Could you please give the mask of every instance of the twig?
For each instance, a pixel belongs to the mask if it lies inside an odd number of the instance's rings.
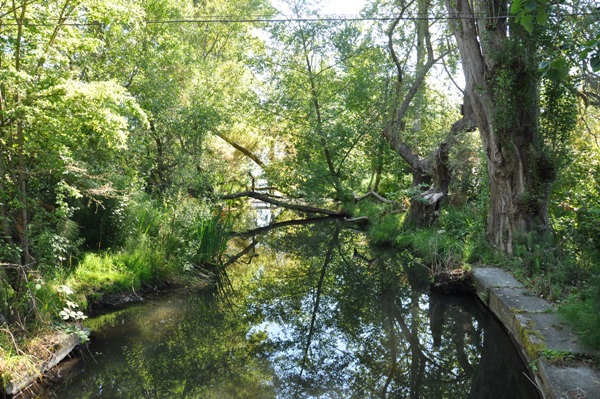
[[[543,393],[538,386],[527,374],[528,373],[523,372],[523,375],[531,382],[533,386],[537,389],[541,396],[543,396]]]
[[[3,331],[7,332],[10,336],[11,338],[16,351],[21,354],[24,355],[26,354],[21,350],[19,348],[15,338],[11,331],[5,328],[0,328]]]
[[[136,297],[142,302],[144,302],[144,299],[137,294],[134,288],[134,280],[132,277],[132,290]]]

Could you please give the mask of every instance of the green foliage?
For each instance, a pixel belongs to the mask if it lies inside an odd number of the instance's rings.
[[[572,260],[574,264],[567,287],[577,287],[562,308],[561,311],[580,333],[584,342],[595,348],[600,348],[600,291],[600,239],[600,193],[598,189],[600,185],[600,152],[594,138],[584,135],[577,135],[569,142],[569,161],[561,171],[553,195],[554,200],[550,210],[554,221],[556,234],[561,240],[561,248]],[[597,129],[596,123],[590,119],[588,128]],[[598,111],[590,109],[591,117]]]
[[[437,271],[463,267],[466,262],[476,263],[480,254],[479,249],[480,241],[486,241],[482,239],[484,230],[480,213],[476,212],[472,204],[459,207],[446,206],[441,212],[433,227],[427,228],[404,230],[396,239],[396,246],[402,249],[410,249],[420,260],[426,266],[433,271]]]
[[[546,349],[541,351],[541,353],[546,359],[548,361],[552,364],[559,365],[571,362],[573,362],[578,358],[573,353],[569,351],[565,351],[551,350]]]
[[[9,381],[34,375],[41,371],[43,363],[55,350],[57,332],[67,334],[76,334],[84,343],[88,338],[88,331],[82,328],[80,322],[87,318],[80,308],[70,287],[53,282],[45,281],[40,277],[29,274],[31,279],[24,285],[20,296],[13,295],[9,300],[21,299],[19,303],[11,303],[12,312],[9,316],[9,324],[0,324],[1,333],[0,338],[0,382],[3,388]],[[17,319],[21,327],[26,326],[27,330],[25,334],[12,326],[13,317]],[[8,293],[4,287],[0,284],[0,293],[6,298]]]
[[[26,284],[33,279],[60,285],[68,280],[84,294],[127,289],[164,280],[173,280],[218,263],[233,221],[204,204],[215,180],[228,178],[207,155],[206,141],[211,131],[228,131],[231,125],[246,129],[238,123],[252,111],[247,104],[257,96],[250,88],[244,53],[257,48],[258,39],[250,33],[250,24],[217,24],[202,30],[195,24],[146,24],[150,20],[192,18],[202,14],[219,13],[235,17],[271,11],[266,2],[237,0],[198,2],[128,0],[80,2],[47,1],[42,5],[19,0],[5,6],[0,21],[0,259],[0,314],[24,328],[35,328],[36,321],[46,325],[58,303],[43,286],[38,292]],[[67,306],[64,315],[77,318],[79,310]],[[155,203],[141,196],[144,190],[156,194]],[[82,255],[82,249],[105,250],[101,253]],[[203,199],[187,199],[187,193]]]
[[[95,300],[100,294],[126,292],[134,289],[139,289],[144,285],[152,285],[200,278],[204,280],[217,268],[229,237],[233,222],[231,216],[222,214],[220,210],[212,210],[194,199],[181,197],[171,203],[161,203],[144,196],[130,202],[125,209],[126,216],[123,222],[123,230],[127,235],[124,245],[121,249],[97,253],[87,253],[66,278],[67,282],[83,300]]]
[[[594,38],[583,43],[580,51],[579,58],[583,60],[589,57],[589,65],[593,72],[600,72],[600,32]]]
[[[531,233],[517,239],[514,256],[503,263],[508,267],[512,268],[515,275],[542,296],[551,300],[559,300],[565,297],[569,292],[583,283],[587,272],[578,265],[570,253],[563,250],[558,240],[551,234],[542,235]]]
[[[515,22],[520,25],[531,34],[538,28],[537,32],[546,37],[546,42],[541,51],[544,60],[539,65],[539,70],[542,75],[555,83],[559,83],[563,81],[577,68],[585,70],[589,67],[594,72],[600,71],[600,36],[598,29],[597,20],[594,16],[596,9],[594,2],[577,2],[573,4],[561,3],[552,3],[546,0],[514,0],[510,8],[510,12],[515,18]],[[566,20],[564,14],[568,15]]]
[[[579,334],[583,342],[593,348],[600,349],[600,291],[598,287],[600,287],[600,271],[596,270],[596,276],[590,283],[588,288],[579,293],[569,297],[567,302],[560,307],[560,311],[567,321],[571,323]]]
[[[368,228],[367,233],[370,241],[373,245],[380,246],[393,246],[395,238],[402,232],[402,224],[406,213],[398,211],[402,206],[401,202],[383,203],[367,198],[353,205],[352,209],[352,214],[356,217],[368,217]]]
[[[363,181],[380,174],[384,168],[390,167],[390,151],[383,146],[380,135],[389,93],[387,70],[381,66],[389,63],[382,47],[373,45],[356,22],[335,23],[323,21],[297,24],[277,24],[270,27],[271,40],[265,54],[256,59],[257,72],[268,79],[264,82],[265,103],[260,108],[267,111],[264,116],[274,147],[266,171],[269,180],[290,194],[317,201],[325,197],[343,200],[359,189]],[[314,15],[319,14],[310,2],[289,2],[281,7],[290,7],[291,13],[300,17],[307,14]]]
[[[448,236],[444,230],[423,229],[419,229],[409,234],[403,234],[397,238],[397,245],[401,248],[409,248],[420,261],[425,266],[433,272],[437,272],[442,270],[451,269],[461,266],[463,257],[464,246],[460,243]]]
[[[450,149],[449,161],[452,177],[449,189],[449,196],[448,201],[452,206],[459,207],[464,205],[468,202],[473,202],[482,201],[485,197],[484,193],[488,190],[487,184],[488,178],[487,171],[485,165],[485,158],[478,132],[465,132],[457,134],[454,142]]]
[[[67,281],[71,284],[78,294],[93,297],[93,293],[111,293],[130,290],[133,287],[139,288],[139,280],[135,281],[137,276],[133,272],[128,266],[136,267],[135,263],[132,265],[125,264],[120,256],[108,254],[86,254]]]
[[[515,15],[515,22],[522,25],[529,33],[532,33],[534,28],[534,21],[541,25],[546,25],[549,19],[547,6],[549,4],[547,0],[513,0],[510,10],[511,14]]]
[[[542,61],[539,65],[539,70],[542,76],[547,78],[551,81],[555,83],[559,83],[563,81],[569,76],[570,66],[567,61],[563,56],[558,56],[560,57],[551,61]]]
[[[394,239],[402,232],[402,225],[405,214],[390,213],[379,216],[379,220],[373,222],[368,231],[368,235],[370,242],[374,245],[379,245],[388,246],[394,244]]]
[[[544,142],[544,153],[538,162],[538,174],[543,181],[554,181],[556,177],[556,171],[562,168],[573,160],[570,151],[571,136],[577,127],[578,111],[578,104],[576,90],[573,84],[565,76],[559,84],[549,79],[544,82],[540,101],[542,111],[540,117],[540,129]],[[542,158],[544,155],[547,159],[545,162]]]
[[[597,148],[585,140],[571,144],[569,154],[571,159],[560,172],[553,194],[553,201],[550,210],[554,221],[557,234],[563,241],[562,246],[565,250],[573,254],[582,269],[589,269],[600,260],[600,227],[600,197],[598,176],[600,172],[600,155]]]

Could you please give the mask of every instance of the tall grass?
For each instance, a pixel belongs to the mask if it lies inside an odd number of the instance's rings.
[[[121,249],[99,253],[92,253],[85,256],[67,280],[80,294],[93,297],[100,293],[110,293],[137,289],[144,285],[152,285],[164,283],[177,283],[199,277],[206,278],[217,269],[233,225],[233,218],[219,209],[212,209],[192,198],[181,197],[170,203],[161,203],[145,198],[131,204],[124,228],[128,235],[124,240],[125,244]]]
[[[464,264],[469,262],[478,256],[478,248],[481,244],[480,239],[483,235],[483,224],[479,222],[479,216],[470,206],[457,207],[447,206],[441,212],[436,222],[432,226],[417,229],[405,227],[395,238],[394,245],[399,248],[409,250],[420,259],[421,263],[433,272],[460,267]]]
[[[214,216],[208,219],[201,220],[195,230],[195,237],[197,244],[195,257],[195,261],[198,265],[215,263],[219,261],[225,251],[227,244],[233,225],[233,219],[229,213],[223,217],[219,211]]]

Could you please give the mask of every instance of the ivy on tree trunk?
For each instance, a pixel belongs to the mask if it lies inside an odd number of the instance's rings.
[[[487,235],[492,244],[511,254],[514,248],[516,238],[521,234],[545,231],[548,226],[548,197],[549,187],[554,177],[551,155],[544,152],[539,126],[539,88],[540,78],[536,62],[537,45],[535,31],[532,35],[520,25],[513,23],[505,17],[508,11],[508,1],[481,0],[475,1],[459,0],[445,2],[451,17],[451,25],[458,44],[468,90],[486,156],[491,189],[490,204],[487,225]]]

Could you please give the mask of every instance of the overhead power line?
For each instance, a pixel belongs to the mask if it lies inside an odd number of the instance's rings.
[[[394,16],[373,16],[369,17],[338,15],[329,15],[318,17],[283,18],[279,17],[259,16],[244,17],[224,16],[204,16],[200,18],[184,19],[172,19],[146,20],[141,22],[149,25],[166,24],[212,24],[253,23],[262,24],[281,23],[344,22],[388,22],[396,20],[410,21],[429,20],[427,21],[446,20],[500,20],[515,17],[512,15],[489,16],[481,14],[477,15],[469,14],[448,14],[440,16],[429,16],[425,17],[411,16],[400,17]],[[600,9],[595,11],[576,13],[561,13],[560,17],[573,17],[596,16],[600,17]],[[69,26],[97,26],[103,23],[94,20],[89,22],[64,22],[60,25]],[[59,22],[53,23],[38,23],[25,20],[20,24],[24,26],[54,26]],[[3,26],[18,26],[19,22],[5,22]]]

